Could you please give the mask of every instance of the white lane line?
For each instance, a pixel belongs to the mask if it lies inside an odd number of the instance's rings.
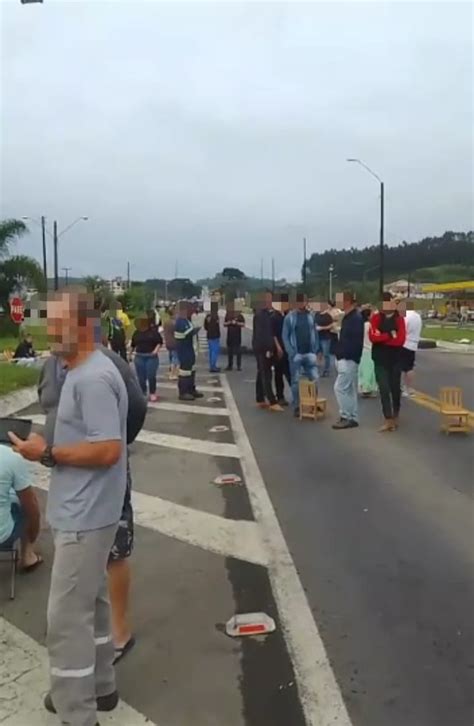
[[[206,392],[222,392],[223,389],[221,387],[208,385],[202,385],[198,382],[195,384],[199,391]],[[174,390],[178,393],[177,383],[169,382],[163,382],[158,381],[157,386],[158,384],[158,389]]]
[[[308,726],[351,726],[351,722],[342,696],[328,658],[323,642],[312,613],[259,468],[229,384],[224,375],[222,381],[234,436],[241,453],[241,464],[254,515],[262,530],[262,539],[267,548],[269,563],[269,573],[282,627],[293,664],[299,693]]]
[[[260,528],[255,522],[242,520],[231,520],[223,517],[187,507],[153,496],[132,490],[132,498],[135,524],[158,532],[183,542],[226,557],[230,557],[260,565],[267,565],[267,559],[260,535]],[[34,484],[37,488],[48,491],[50,472],[36,464]]]
[[[149,444],[196,453],[233,458],[239,458],[240,456],[238,448],[234,443],[223,443],[177,435],[157,433],[143,429],[137,437],[137,441]]]
[[[49,669],[46,649],[30,637],[0,616],[0,637],[1,647],[0,670],[0,723],[4,726],[59,726],[57,716],[48,713],[43,706],[43,699],[49,688]],[[107,726],[155,726],[151,721],[122,701],[116,709],[105,717],[101,714],[101,725]]]
[[[142,430],[137,436],[136,441],[147,444],[189,452],[229,458],[240,458],[240,454],[238,448],[235,444],[217,442],[178,435],[167,434],[146,430]],[[37,425],[44,425],[45,421],[45,416],[41,414],[36,414],[28,417]]]
[[[160,402],[156,403],[149,403],[147,407],[176,412],[191,413],[201,415],[228,416],[229,412],[227,408],[210,407],[181,403],[177,403]]]

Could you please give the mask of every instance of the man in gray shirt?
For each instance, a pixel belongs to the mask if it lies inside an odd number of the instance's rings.
[[[58,713],[61,721],[71,726],[97,726],[97,710],[113,710],[118,701],[113,664],[114,648],[110,625],[110,610],[107,591],[106,566],[122,510],[126,484],[126,433],[128,402],[125,384],[116,367],[95,345],[96,316],[90,295],[74,292],[60,292],[48,304],[48,335],[54,342],[51,350],[66,361],[68,372],[61,391],[55,428],[53,445],[48,445],[43,437],[33,433],[25,442],[10,434],[15,449],[25,458],[53,467],[46,515],[53,530],[55,550],[48,607],[48,647],[51,677],[51,693],[46,696],[45,705],[48,710]]]

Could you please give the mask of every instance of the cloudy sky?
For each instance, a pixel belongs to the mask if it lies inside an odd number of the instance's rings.
[[[207,3],[44,0],[44,5],[21,5],[19,0],[2,0],[1,163],[1,217],[41,216],[58,219],[60,230],[80,215],[90,216],[61,239],[60,264],[72,268],[71,275],[124,275],[130,259],[133,278],[173,277],[177,263],[179,276],[201,277],[233,264],[259,276],[261,257],[267,274],[274,255],[277,274],[296,279],[301,262],[301,239],[306,234],[309,251],[375,242],[378,234],[378,190],[376,181],[345,157],[359,157],[372,167],[386,182],[386,240],[390,244],[472,227],[472,6],[468,3],[339,3]],[[32,224],[30,235],[19,243],[19,251],[40,256],[40,230]]]

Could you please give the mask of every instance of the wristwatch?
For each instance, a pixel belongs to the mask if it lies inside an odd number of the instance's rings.
[[[52,452],[52,446],[48,445],[45,449],[41,457],[40,462],[44,467],[52,468],[56,465],[56,461]]]

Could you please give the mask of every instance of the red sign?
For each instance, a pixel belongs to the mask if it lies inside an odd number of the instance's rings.
[[[24,319],[24,305],[22,299],[15,297],[10,300],[10,315],[13,322],[17,324],[21,324]]]

